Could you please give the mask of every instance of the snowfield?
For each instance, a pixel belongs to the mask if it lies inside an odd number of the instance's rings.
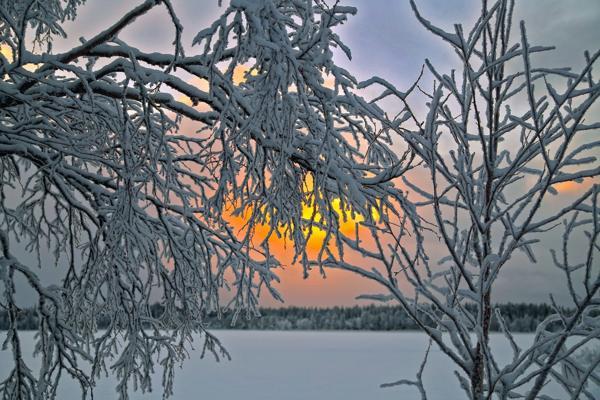
[[[359,400],[416,399],[420,397],[414,388],[406,387],[379,388],[380,384],[405,378],[413,380],[427,345],[427,339],[424,334],[417,332],[366,332],[264,331],[224,330],[215,332],[231,353],[233,360],[217,362],[211,357],[199,359],[200,349],[193,353],[176,375],[173,400],[198,399],[223,400],[251,399],[270,400],[303,400],[332,399]],[[458,386],[450,361],[437,349],[432,347],[424,376],[424,382],[430,399],[449,400],[466,398]],[[114,388],[115,380],[107,377],[99,382],[94,393],[96,399],[116,399]],[[78,399],[79,389],[75,382],[65,377],[59,390],[58,399]],[[132,399],[162,399],[159,369],[152,384],[155,391],[149,394],[134,393]],[[511,349],[500,335],[494,334],[491,339],[494,347],[508,360]],[[27,362],[32,360],[33,332],[23,332],[22,337],[27,353]],[[6,376],[11,360],[9,353],[3,350],[0,354],[0,376]],[[529,345],[534,337],[530,333],[515,336],[520,345]],[[551,394],[552,390],[548,388],[546,393]]]

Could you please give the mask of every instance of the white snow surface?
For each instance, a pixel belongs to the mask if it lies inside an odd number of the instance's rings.
[[[200,360],[200,349],[193,354],[176,373],[173,400],[196,399],[229,400],[241,399],[280,400],[331,399],[360,400],[415,399],[420,397],[413,387],[378,388],[380,384],[405,378],[414,379],[427,345],[427,336],[418,332],[364,332],[260,331],[225,330],[215,332],[232,355],[232,360],[217,363],[212,356]],[[424,374],[424,382],[431,400],[465,399],[465,395],[459,388],[453,373],[453,366],[443,354],[433,345]],[[117,397],[114,388],[116,380],[111,377],[100,380],[94,392],[94,399],[112,399]],[[76,383],[65,377],[59,389],[58,399],[78,399],[80,391]],[[156,370],[152,393],[133,393],[131,399],[161,399],[160,370]],[[27,363],[32,361],[33,332],[21,332]],[[498,353],[510,357],[509,346],[500,335],[494,334],[491,339],[492,345],[500,350],[507,349]],[[0,376],[5,376],[10,366],[11,358],[7,351],[0,351]],[[519,345],[530,344],[533,338],[530,334],[515,335]],[[545,392],[551,395],[551,387]]]

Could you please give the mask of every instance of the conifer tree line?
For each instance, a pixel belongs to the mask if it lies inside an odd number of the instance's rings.
[[[233,323],[233,313],[224,314],[220,319],[214,312],[204,319],[208,327],[214,329],[269,330],[335,330],[350,331],[354,330],[379,331],[417,330],[419,328],[405,311],[399,306],[368,305],[368,306],[334,307],[325,308],[301,307],[260,308],[260,318],[239,318]],[[554,312],[551,306],[546,304],[520,303],[508,303],[496,306],[502,311],[505,322],[512,332],[535,332],[536,327],[547,317]],[[24,309],[19,316],[18,325],[20,330],[38,330],[39,318],[34,309]],[[9,325],[9,317],[7,311],[0,311],[0,329],[5,330]],[[100,316],[98,323],[100,329],[107,328],[109,321],[107,316]],[[151,306],[152,314],[159,315],[164,311],[160,304],[156,303]],[[493,320],[491,330],[496,332],[500,330],[499,321]]]

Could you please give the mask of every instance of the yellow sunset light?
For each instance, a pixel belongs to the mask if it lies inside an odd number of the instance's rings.
[[[0,53],[10,63],[14,62],[12,49],[8,45],[0,44]],[[32,72],[36,70],[38,66],[38,64],[26,64],[22,66],[25,70]],[[4,80],[7,77],[3,77]]]
[[[8,61],[8,62],[12,63],[13,59],[12,55],[12,51],[10,47],[6,45],[0,45],[0,54],[5,57]]]
[[[335,198],[330,202],[331,211],[337,221],[337,227],[333,227],[329,239],[327,237],[327,227],[321,225],[330,218],[324,218],[314,201],[303,202],[301,218],[307,226],[313,220],[313,224],[303,229],[303,234],[306,239],[306,249],[310,257],[316,255],[324,247],[329,247],[331,251],[336,252],[333,242],[336,233],[340,233],[348,237],[355,237],[360,231],[362,222],[366,220],[365,216],[355,211],[351,210],[348,204],[339,198]],[[285,234],[288,230],[288,226],[282,225],[277,228],[278,234],[272,232],[267,214],[267,222],[255,224],[252,229],[252,242],[254,246],[259,246],[268,238],[269,247],[274,255],[286,259],[291,258],[289,238],[285,239]],[[235,229],[237,234],[245,235],[248,231],[247,223],[252,214],[252,210],[248,208],[240,212],[238,204],[229,203],[224,210],[225,220]],[[309,174],[304,181],[303,189],[307,194],[313,190],[312,178]],[[372,220],[376,221],[380,218],[378,211],[372,207],[371,216]],[[236,209],[238,212],[234,215]]]

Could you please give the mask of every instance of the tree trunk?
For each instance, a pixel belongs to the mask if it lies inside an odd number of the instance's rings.
[[[472,398],[475,400],[483,399],[483,395],[486,369],[485,371],[485,358],[483,352],[484,343],[478,341],[475,351],[475,355],[474,366],[471,377],[471,388]],[[489,291],[487,291],[483,298],[482,311],[482,325],[483,337],[486,347],[489,341],[489,333],[491,317],[491,296]]]

